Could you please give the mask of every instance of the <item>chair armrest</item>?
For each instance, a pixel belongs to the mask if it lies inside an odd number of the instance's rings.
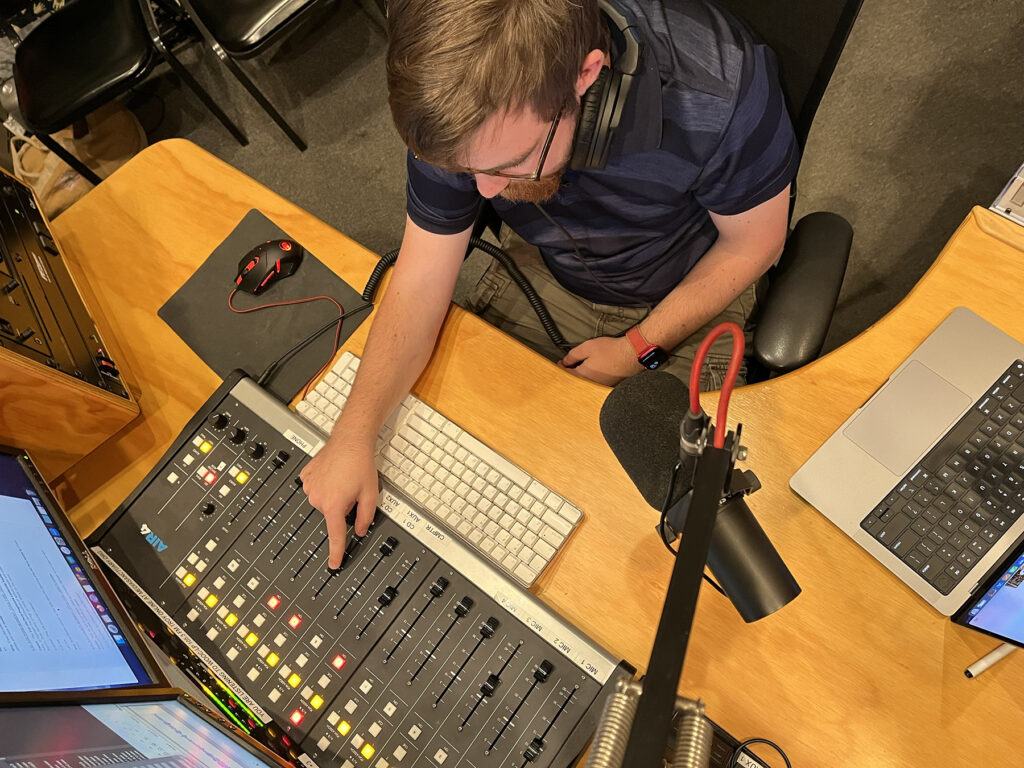
[[[769,289],[759,308],[759,320],[754,332],[753,355],[758,364],[775,373],[786,373],[814,360],[820,353],[835,309],[846,268],[853,238],[852,226],[842,217],[829,211],[808,214],[797,223],[787,241],[779,261],[769,274]]]

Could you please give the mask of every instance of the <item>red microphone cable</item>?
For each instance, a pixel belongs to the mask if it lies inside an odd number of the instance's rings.
[[[690,411],[695,417],[701,413],[699,398],[700,392],[700,376],[708,350],[714,341],[725,332],[730,332],[733,337],[732,353],[721,391],[717,412],[717,427],[714,434],[714,447],[723,449],[727,432],[726,423],[729,402],[739,372],[745,346],[745,341],[742,329],[734,322],[725,322],[713,329],[703,341],[696,352],[690,374]]]

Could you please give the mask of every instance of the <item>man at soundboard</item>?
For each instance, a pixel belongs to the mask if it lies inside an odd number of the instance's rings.
[[[341,564],[346,513],[357,503],[356,534],[363,535],[373,518],[378,492],[374,452],[378,429],[427,365],[484,197],[516,235],[508,247],[572,346],[568,354],[554,349],[520,290],[492,263],[470,298],[470,308],[579,376],[610,385],[647,368],[660,367],[684,377],[705,329],[728,319],[743,324],[755,307],[754,284],[781,253],[787,230],[790,185],[798,166],[798,150],[777,78],[774,54],[737,21],[703,0],[392,0],[389,6],[388,94],[396,126],[409,148],[407,218],[399,260],[371,331],[352,393],[327,445],[302,473],[305,491],[329,523],[331,568]],[[716,388],[727,365],[729,340],[712,348],[703,385]]]

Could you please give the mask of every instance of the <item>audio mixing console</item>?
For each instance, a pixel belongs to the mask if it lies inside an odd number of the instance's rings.
[[[592,735],[605,697],[631,670],[598,647],[385,484],[376,519],[365,537],[355,537],[350,525],[343,568],[333,573],[326,568],[328,547],[325,523],[302,491],[298,473],[327,439],[246,377],[236,374],[212,397],[142,484],[92,538],[95,553],[258,719],[275,722],[302,751],[301,762],[325,768],[416,766],[484,768],[570,765]]]

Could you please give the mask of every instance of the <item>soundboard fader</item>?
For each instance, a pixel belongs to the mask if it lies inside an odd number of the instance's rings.
[[[185,429],[163,460],[92,539],[97,553],[261,719],[273,719],[304,752],[303,764],[343,768],[413,766],[484,768],[569,765],[593,733],[603,697],[628,670],[388,487],[382,489],[377,518],[364,538],[355,536],[351,525],[341,570],[327,570],[327,533],[321,514],[309,505],[298,474],[326,439],[253,382],[237,376],[229,379]]]

